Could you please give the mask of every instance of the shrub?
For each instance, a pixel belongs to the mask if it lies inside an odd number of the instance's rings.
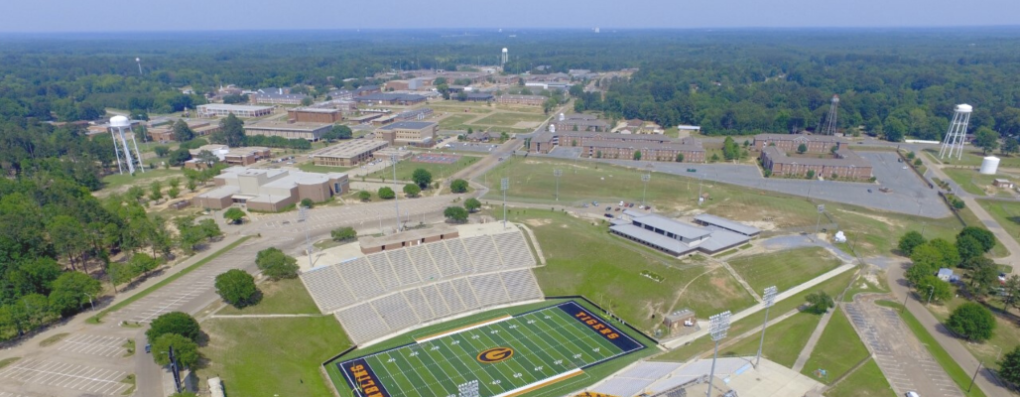
[[[466,180],[462,179],[457,179],[451,182],[451,191],[455,193],[463,193],[467,192],[469,184]]]
[[[280,250],[274,247],[271,247],[258,252],[255,263],[264,275],[274,280],[296,277],[299,268],[295,259],[285,254]]]

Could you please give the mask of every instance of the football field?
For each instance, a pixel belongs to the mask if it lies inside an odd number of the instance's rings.
[[[483,397],[512,396],[528,392],[583,373],[582,369],[646,348],[642,344],[573,301],[511,317],[507,316],[429,336],[418,338],[418,342],[336,364],[356,395],[367,397],[437,397],[458,396],[458,386],[477,382],[478,395]]]

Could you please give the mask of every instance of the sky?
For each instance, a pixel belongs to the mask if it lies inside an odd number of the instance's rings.
[[[1019,26],[1020,22],[1020,1],[1014,0],[771,0],[527,0],[505,1],[479,0],[194,0],[11,0],[5,2],[0,18],[0,32],[73,32],[172,31],[372,29],[439,28],[601,28],[605,31],[615,28],[631,29],[652,28],[689,28],[926,27]]]

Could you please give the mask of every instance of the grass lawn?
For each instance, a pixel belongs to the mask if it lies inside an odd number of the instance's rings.
[[[445,130],[461,130],[466,131],[468,127],[467,122],[478,117],[476,114],[454,114],[439,121],[439,128]]]
[[[819,323],[821,316],[805,312],[801,312],[781,322],[771,326],[766,331],[762,356],[787,367],[792,367],[801,351],[806,344],[810,336]],[[755,356],[760,342],[760,333],[757,333],[731,346],[720,350],[720,356]]]
[[[429,107],[433,109],[437,113],[441,112],[457,114],[486,114],[491,113],[495,110],[484,105],[475,103],[462,102],[446,102],[442,105],[430,105]],[[466,108],[468,111],[464,112]]]
[[[1020,233],[1020,225],[1016,224],[1020,218],[1016,218],[1011,222],[1005,217],[1000,218],[989,206],[996,206],[1003,204],[1007,208],[1014,204],[1010,202],[994,201],[979,200],[978,198],[977,202],[996,219],[998,223],[1008,231],[1010,231],[1008,223],[1012,223],[1016,226],[1017,233]],[[966,224],[971,226],[986,227],[977,217],[970,208],[965,207],[964,209],[958,211]],[[988,254],[991,258],[1002,258],[1008,256],[1009,252],[1001,242],[996,239],[996,244]],[[1020,206],[1015,206],[1016,210],[1020,212]],[[955,237],[951,241],[955,241]]]
[[[855,295],[862,293],[882,293],[889,292],[884,271],[881,271],[876,273],[875,277],[878,281],[877,285],[861,277],[854,281],[854,285],[848,290],[844,296],[843,302],[852,302]]]
[[[661,324],[661,316],[679,308],[691,308],[701,316],[728,310],[736,311],[754,305],[754,300],[724,268],[701,265],[683,267],[677,259],[609,234],[607,225],[601,222],[595,227],[591,221],[576,218],[564,213],[531,209],[527,211],[510,211],[508,216],[512,221],[524,223],[534,231],[547,260],[547,266],[534,269],[544,293],[548,296],[583,295],[618,314],[630,324],[648,333]],[[641,271],[649,271],[663,277],[663,281],[658,282],[641,275]]]
[[[129,185],[145,184],[142,186],[147,188],[149,183],[153,180],[159,178],[163,178],[177,176],[182,178],[182,187],[184,184],[183,172],[177,169],[150,169],[146,167],[145,172],[137,171],[133,177],[125,172],[124,174],[114,174],[108,175],[102,178],[104,189],[110,189],[117,188]]]
[[[997,178],[1002,178],[1011,179],[1004,175],[985,175],[981,174],[975,169],[944,168],[943,171],[966,191],[972,194],[983,196],[989,192],[998,193],[1003,190],[992,186],[993,180]],[[1008,197],[1012,197],[1007,191],[1002,191]]]
[[[640,170],[590,162],[529,158],[512,158],[498,165],[479,180],[492,188],[485,198],[494,202],[502,199],[498,185],[501,177],[510,176],[511,188],[507,193],[510,201],[547,204],[556,203],[554,169],[561,169],[559,205],[581,206],[594,200],[606,203],[623,201],[641,202],[643,187]],[[647,200],[660,214],[681,213],[696,210],[723,215],[733,220],[757,222],[767,221],[776,227],[815,226],[818,203],[809,201],[805,198],[714,182],[702,183],[702,191],[711,197],[699,208],[697,204],[699,179],[660,173],[654,173],[647,187]],[[854,241],[857,251],[862,255],[889,255],[901,235],[910,230],[921,231],[923,226],[927,238],[945,238],[952,241],[963,226],[953,217],[931,219],[885,212],[844,204],[826,202],[826,209],[848,237]]]
[[[1002,301],[995,298],[987,298],[987,303],[995,316],[997,324],[991,339],[982,343],[967,342],[961,339],[960,343],[978,359],[984,362],[987,367],[998,370],[1000,366],[998,360],[1004,355],[1020,345],[1020,327],[1016,322],[1018,314],[1015,308],[1007,314],[1001,313]],[[947,320],[951,312],[968,300],[955,294],[954,298],[941,305],[934,304],[927,306],[930,312],[939,320],[943,322]]]
[[[928,154],[931,159],[947,164],[958,165],[965,165],[979,167],[986,155],[980,150],[975,150],[971,147],[965,149],[961,160],[952,159],[938,160],[938,150],[934,149],[924,149],[924,152]],[[1000,158],[1000,167],[1005,168],[1020,168],[1020,156],[1016,155],[1005,156],[1000,153],[994,153],[993,156]]]
[[[970,393],[966,392],[967,387],[970,383],[971,378],[971,374],[964,370],[943,348],[920,322],[908,311],[903,309],[904,307],[900,303],[888,301],[878,301],[877,304],[896,309],[905,323],[917,337],[921,344],[925,346],[933,357],[961,389],[967,397],[985,397],[985,394],[978,387],[974,387]]]
[[[258,304],[240,309],[227,305],[215,314],[226,315],[255,314],[320,314],[317,307],[301,281],[295,278],[276,281],[268,281],[258,284],[258,288],[263,294],[262,298]]]
[[[824,394],[828,397],[897,397],[895,393],[886,379],[875,361],[871,359],[864,365],[858,369],[834,387]]]
[[[837,307],[810,357],[801,372],[806,376],[814,378],[814,370],[823,369],[827,372],[827,379],[817,379],[824,383],[829,383],[837,379],[846,373],[862,360],[866,359],[870,354],[844,313]]]
[[[304,172],[323,173],[339,172],[340,173],[346,172],[352,168],[350,167],[340,167],[324,166],[316,165],[312,162],[306,162],[297,165],[297,168]]]
[[[211,377],[220,376],[229,395],[259,397],[288,396],[328,396],[333,394],[318,370],[321,363],[351,345],[339,323],[333,316],[318,317],[219,319],[210,319],[202,323],[202,328],[210,336],[209,344],[199,350],[207,360],[198,372],[202,385]]]
[[[730,264],[743,279],[751,286],[754,291],[761,291],[770,286],[776,286],[779,291],[784,291],[814,278],[839,266],[843,263],[825,249],[817,247],[811,247],[742,257],[731,260]]]
[[[824,291],[831,296],[836,296],[847,287],[854,276],[853,271],[848,271],[793,296],[775,303],[770,310],[770,318],[774,318],[782,314],[793,310],[806,303],[805,297],[809,294],[819,291]],[[709,337],[705,336],[697,339],[691,343],[658,356],[654,359],[661,361],[687,361],[692,358],[707,353],[711,355],[713,344]],[[745,332],[754,329],[759,329],[764,319],[765,311],[763,310],[732,323],[728,333],[728,338],[720,342],[725,343]],[[780,322],[772,327],[778,326]],[[699,312],[699,317],[703,316]]]
[[[396,170],[396,176],[398,181],[411,181],[412,174],[417,169],[421,168],[429,171],[432,175],[433,182],[446,178],[478,161],[481,157],[467,156],[463,156],[453,164],[422,163],[409,160],[404,160],[397,163]],[[393,179],[393,172],[392,167],[372,173],[367,176],[367,181],[375,181],[382,179],[389,181]]]
[[[532,122],[536,123],[545,121],[548,117],[548,116],[541,114],[518,113],[500,112],[472,122],[472,124],[502,126],[513,127],[518,122]]]
[[[1009,235],[1015,239],[1020,235],[1020,202],[1013,202],[986,200],[976,200],[996,221]],[[982,225],[980,222],[976,225]]]

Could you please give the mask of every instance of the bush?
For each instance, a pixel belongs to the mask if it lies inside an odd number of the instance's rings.
[[[285,254],[280,250],[276,248],[268,248],[257,253],[256,264],[264,275],[274,280],[296,277],[299,268],[295,259]]]
[[[833,300],[828,294],[823,291],[810,294],[805,297],[810,306],[809,305],[808,311],[816,314],[824,314],[831,308],[835,307],[835,304]]]
[[[457,179],[451,182],[451,191],[454,193],[463,193],[467,192],[469,184],[466,180],[462,179]]]
[[[52,282],[52,289],[49,296],[49,305],[51,309],[60,313],[65,316],[78,312],[83,307],[90,304],[90,295],[94,301],[102,289],[100,282],[85,274],[80,272],[69,272],[61,275]]]
[[[958,238],[964,236],[970,236],[980,242],[984,252],[989,252],[996,244],[996,239],[993,233],[986,229],[980,227],[968,226],[963,229],[958,235]]]
[[[223,217],[228,220],[233,224],[241,223],[246,214],[244,211],[236,207],[232,207],[225,211]]]
[[[302,207],[309,208],[309,209],[314,207],[314,202],[309,198],[305,198],[300,201],[300,206]]]
[[[354,228],[350,227],[342,227],[331,231],[331,236],[334,241],[344,241],[353,240],[357,239],[357,232]]]
[[[416,197],[420,194],[421,190],[418,185],[414,184],[408,184],[404,186],[403,191],[407,197]]]
[[[215,280],[215,284],[216,290],[223,300],[235,307],[241,308],[256,302],[258,290],[253,277],[246,272],[238,269],[232,269],[217,276]]]
[[[465,208],[457,206],[447,207],[444,211],[444,216],[449,220],[454,223],[465,223],[468,218],[468,212]]]
[[[995,319],[991,311],[986,308],[981,304],[973,302],[968,302],[961,305],[955,310],[951,314],[946,323],[947,328],[971,341],[984,341],[991,337],[996,325]]]
[[[412,175],[412,179],[421,189],[425,189],[430,185],[432,181],[432,177],[431,173],[426,170],[422,168],[418,168],[413,171]]]
[[[176,334],[187,338],[193,341],[197,341],[201,334],[201,330],[199,324],[194,318],[187,314],[182,312],[169,312],[158,317],[150,323],[150,327],[145,334],[149,341],[153,341],[166,334]]]
[[[395,197],[395,192],[389,187],[385,186],[380,188],[379,187],[377,194],[380,198],[385,200],[394,199]]]
[[[366,202],[371,200],[371,193],[367,191],[360,191],[358,194],[359,201]]]
[[[467,198],[469,199],[465,200],[464,205],[465,209],[467,209],[469,213],[472,213],[481,208],[481,204],[480,201],[474,198]]]

